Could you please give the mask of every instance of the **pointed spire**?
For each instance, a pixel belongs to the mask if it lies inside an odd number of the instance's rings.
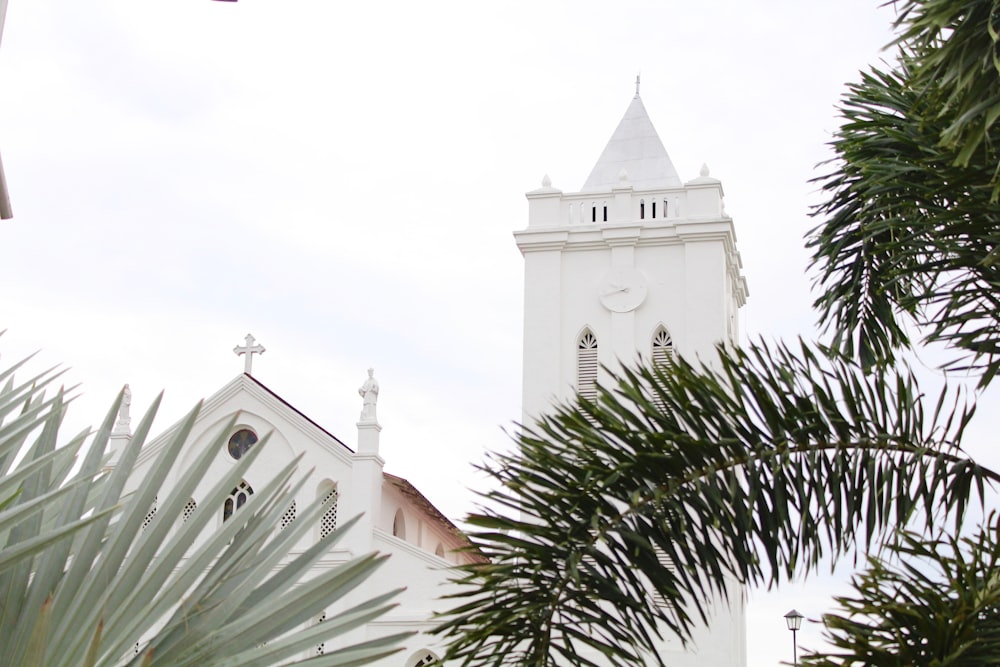
[[[681,181],[652,123],[638,94],[639,76],[636,82],[637,92],[582,189],[584,192],[612,190],[618,183],[618,176],[624,168],[627,172],[630,184],[637,190],[655,189],[682,186]]]

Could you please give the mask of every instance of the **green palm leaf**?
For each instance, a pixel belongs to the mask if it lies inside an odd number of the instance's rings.
[[[830,648],[804,657],[801,664],[816,667],[927,665],[947,665],[951,667],[976,667],[996,664],[1000,652],[1000,548],[998,516],[994,514],[974,534],[962,538],[946,535],[931,540],[923,535],[906,532],[881,555],[869,558],[867,570],[852,579],[854,594],[836,598],[838,610],[824,615],[825,637]]]
[[[799,349],[759,344],[721,356],[718,371],[680,361],[670,367],[626,369],[611,391],[602,390],[597,401],[562,407],[517,435],[517,453],[495,455],[483,469],[499,487],[483,496],[488,506],[470,518],[473,542],[490,562],[463,566],[466,591],[456,595],[457,606],[437,629],[451,641],[449,656],[469,665],[558,664],[592,665],[587,653],[595,651],[614,665],[637,664],[643,654],[655,654],[655,640],[664,630],[688,639],[694,626],[709,619],[708,599],[724,598],[734,582],[772,585],[815,568],[824,554],[836,556],[880,542],[916,514],[929,523],[946,516],[958,521],[986,481],[1000,478],[965,458],[956,445],[969,416],[958,398],[946,392],[929,401],[918,393],[913,376],[906,370],[871,377],[855,362],[800,343]],[[653,595],[671,601],[669,606],[653,604]]]
[[[122,495],[151,429],[159,398],[144,416],[113,470],[104,471],[104,456],[121,400],[120,395],[89,442],[85,434],[59,445],[59,425],[68,400],[63,391],[47,399],[42,390],[58,376],[51,370],[18,385],[9,369],[0,373],[0,552],[0,664],[55,667],[144,664],[185,665],[239,664],[363,664],[398,651],[403,634],[366,642],[337,654],[303,658],[316,643],[327,643],[386,612],[398,591],[388,592],[317,625],[311,621],[371,575],[386,557],[366,554],[314,577],[310,569],[355,522],[351,521],[292,558],[288,553],[325,510],[318,499],[284,530],[276,531],[279,519],[306,478],[296,478],[294,460],[254,494],[243,508],[217,530],[210,512],[195,510],[185,522],[176,521],[225,439],[226,429],[185,471],[176,487],[168,491],[164,484],[199,414],[197,406],[174,432],[131,496]],[[218,508],[266,444],[266,437],[202,495],[202,506]],[[158,515],[143,528],[152,499],[158,498]],[[83,455],[75,470],[74,456]]]
[[[916,343],[941,342],[956,355],[950,366],[981,371],[981,387],[990,384],[1000,364],[1000,0],[904,0],[891,3],[899,12],[895,60],[851,84],[841,104],[842,125],[832,144],[836,157],[817,180],[826,200],[814,212],[822,221],[807,237],[817,275],[815,305],[829,345],[753,344],[745,352],[721,349],[714,370],[679,362],[672,369],[627,369],[595,400],[562,407],[516,434],[517,452],[492,456],[483,469],[496,483],[480,513],[471,517],[476,545],[491,561],[465,566],[456,608],[437,629],[451,642],[448,656],[468,665],[644,664],[657,659],[655,637],[662,630],[685,637],[710,615],[706,600],[726,596],[731,581],[772,585],[815,568],[821,558],[880,546],[908,522],[956,535],[969,504],[983,499],[985,485],[999,478],[967,458],[957,445],[974,410],[962,395],[946,391],[927,397],[900,359]],[[872,614],[861,622],[828,618],[844,649],[829,664],[994,664],[996,522],[974,545],[906,536],[896,555],[942,565],[935,580],[910,567],[893,576],[879,561],[846,609]],[[926,644],[943,650],[931,656],[914,649]],[[953,631],[954,644],[939,640]]]
[[[891,69],[873,69],[850,87],[841,104],[842,123],[831,145],[838,157],[826,165],[830,171],[817,179],[827,199],[814,213],[824,220],[808,235],[819,291],[815,305],[836,346],[868,365],[891,362],[897,350],[910,344],[907,322],[916,322],[919,335],[927,341],[942,341],[963,352],[953,365],[983,370],[986,384],[1000,368],[1000,299],[997,295],[1000,284],[1000,128],[1000,72],[997,68],[998,4],[994,1],[912,0],[901,3],[898,63]]]

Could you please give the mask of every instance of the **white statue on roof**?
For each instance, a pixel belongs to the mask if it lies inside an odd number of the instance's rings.
[[[118,418],[113,433],[116,435],[130,435],[130,424],[131,420],[130,413],[130,409],[132,398],[132,393],[128,384],[125,384],[122,391],[122,400],[120,405]]]
[[[368,377],[358,391],[359,395],[363,397],[363,408],[360,417],[360,421],[365,422],[376,422],[376,407],[379,390],[379,386],[377,381],[373,376],[374,371],[373,368],[368,368]]]

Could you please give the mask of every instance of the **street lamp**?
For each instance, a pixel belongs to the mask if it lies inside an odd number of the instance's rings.
[[[800,628],[803,619],[803,615],[793,609],[785,615],[785,618],[788,629],[793,633],[793,666],[798,667],[797,654],[797,632]]]

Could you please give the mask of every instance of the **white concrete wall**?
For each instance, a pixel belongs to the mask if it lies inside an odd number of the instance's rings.
[[[721,183],[707,177],[681,189],[639,192],[623,187],[603,198],[600,194],[566,194],[549,187],[529,194],[529,228],[514,234],[525,261],[523,417],[527,420],[551,408],[553,398],[564,401],[571,397],[576,385],[576,339],[586,326],[598,337],[600,363],[613,367],[620,361],[632,363],[639,353],[648,358],[653,333],[661,323],[671,334],[677,352],[690,359],[712,360],[716,343],[736,344],[738,310],[748,295],[740,272],[732,221],[722,213]],[[602,279],[611,268],[637,269],[645,278],[648,293],[643,303],[630,312],[611,312],[602,305],[599,293]],[[599,206],[606,200],[609,206],[609,222],[591,223],[589,214],[578,222],[581,203],[588,212],[592,201]],[[651,201],[672,203],[666,217],[651,218]],[[646,218],[639,219],[639,201],[647,202]]]
[[[676,352],[691,360],[715,361],[715,344],[736,345],[738,332],[738,310],[747,299],[746,283],[741,274],[732,221],[724,214],[721,183],[704,175],[680,188],[635,192],[626,183],[607,193],[562,193],[549,185],[529,194],[529,225],[514,235],[525,260],[523,418],[526,424],[551,409],[554,401],[569,401],[577,387],[577,340],[585,327],[597,335],[599,363],[612,368],[650,356],[653,335],[661,324],[671,335]],[[660,647],[669,664],[681,667],[712,666],[741,667],[746,664],[744,590],[734,583],[730,588],[731,604],[714,601],[711,622],[695,632],[692,644],[686,650],[677,638],[666,638]],[[601,303],[603,277],[612,269],[637,270],[645,281],[646,297],[639,306],[626,312],[614,312]],[[653,201],[658,202],[656,217],[651,216]],[[597,206],[597,223],[593,223],[593,206]],[[608,222],[603,222],[605,204],[608,208]],[[602,370],[598,382],[608,381]]]
[[[298,471],[315,470],[295,500],[300,511],[324,492],[323,481],[330,480],[338,486],[338,526],[362,509],[368,518],[352,528],[336,547],[312,568],[311,578],[353,557],[375,551],[391,555],[372,577],[342,601],[327,610],[329,616],[394,588],[405,587],[406,591],[396,600],[401,604],[388,615],[338,640],[338,647],[404,629],[420,633],[406,643],[406,651],[375,664],[396,667],[425,647],[440,652],[427,632],[433,625],[430,612],[441,609],[437,599],[449,589],[447,567],[465,557],[454,552],[459,540],[389,483],[383,481],[381,460],[374,452],[355,454],[251,380],[241,375],[207,400],[200,417],[164,487],[171,488],[206,447],[217,448],[209,473],[194,495],[199,510],[213,513],[209,526],[222,527],[223,507],[208,507],[199,503],[210,484],[236,465],[226,447],[230,433],[249,427],[261,437],[270,432],[271,436],[244,478],[257,492],[295,456],[304,454]],[[177,425],[149,443],[141,456],[136,476],[129,483],[135,485],[155,461],[155,456]],[[405,514],[407,527],[406,540],[392,537],[393,517],[398,508]],[[319,523],[301,538],[293,554],[313,544],[319,537]],[[240,412],[235,427],[220,434],[232,414]],[[445,558],[434,556],[434,550],[441,543],[447,551]]]

